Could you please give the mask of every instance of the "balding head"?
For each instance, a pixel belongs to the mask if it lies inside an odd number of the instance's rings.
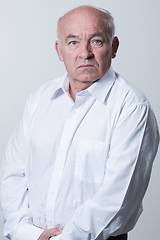
[[[59,19],[57,29],[58,40],[59,39],[60,41],[61,37],[61,31],[63,31],[63,28],[67,20],[67,22],[71,22],[74,17],[76,18],[80,15],[84,14],[89,15],[91,14],[96,16],[97,18],[101,23],[104,27],[104,31],[106,36],[107,41],[110,42],[113,40],[115,32],[115,29],[114,20],[109,11],[108,11],[104,9],[97,8],[90,6],[80,6],[68,12],[63,16]]]

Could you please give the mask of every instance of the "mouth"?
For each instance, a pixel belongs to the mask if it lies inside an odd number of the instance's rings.
[[[84,68],[82,69],[90,68],[94,68],[96,66],[89,64],[85,64],[81,65],[77,68],[81,69]]]

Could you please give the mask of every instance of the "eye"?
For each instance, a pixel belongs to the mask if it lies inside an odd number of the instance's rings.
[[[98,47],[102,46],[103,42],[101,39],[92,39],[91,44],[96,47]]]
[[[100,45],[101,43],[102,45],[102,41],[97,39],[98,40],[94,40],[94,44]]]
[[[69,45],[75,46],[77,43],[76,41],[71,41],[70,40]]]

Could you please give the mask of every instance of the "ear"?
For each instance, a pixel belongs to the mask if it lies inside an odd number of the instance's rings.
[[[112,58],[115,58],[116,56],[117,51],[119,46],[119,42],[118,37],[114,37],[113,41],[112,42]]]
[[[63,61],[63,57],[61,51],[61,46],[59,42],[57,40],[55,43],[55,48],[60,61],[64,62]]]

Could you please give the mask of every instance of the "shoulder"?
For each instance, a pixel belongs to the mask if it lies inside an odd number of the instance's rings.
[[[34,111],[43,103],[47,101],[50,101],[57,88],[63,80],[65,76],[61,76],[63,77],[56,78],[47,82],[43,84],[31,93],[28,98],[26,104],[26,108],[29,109],[31,110],[29,111]]]
[[[148,99],[147,98],[143,92],[132,84],[123,78],[117,73],[116,74],[116,79],[115,84],[113,90],[114,94],[117,98],[117,100],[124,104],[128,104],[133,106],[148,105],[149,105]]]
[[[51,99],[53,95],[57,88],[63,80],[64,80],[65,76],[61,76],[63,77],[56,78],[45,83],[44,83],[34,91],[30,94],[29,99],[32,98],[39,100],[45,98]]]
[[[52,98],[53,95],[57,88],[57,87],[59,84],[64,78],[65,77],[58,77],[60,78],[56,78],[47,82],[43,84],[30,94],[37,97],[40,96],[48,96],[48,98]]]

